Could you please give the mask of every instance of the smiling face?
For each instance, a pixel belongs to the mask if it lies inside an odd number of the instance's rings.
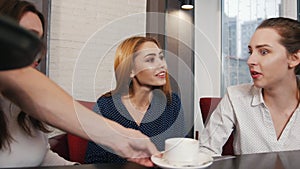
[[[247,62],[253,81],[255,86],[262,88],[272,87],[272,86],[285,83],[288,81],[287,79],[294,75],[293,69],[289,68],[290,59],[291,57],[288,53],[284,46],[279,43],[281,37],[274,29],[268,28],[260,28],[262,29],[257,29],[251,39],[248,47],[250,56]]]
[[[139,48],[137,52],[137,56],[134,58],[134,62],[133,69],[130,76],[133,77],[133,85],[148,86],[162,86],[166,84],[167,68],[167,66],[165,58],[163,54],[163,52],[155,43],[148,41],[149,42],[144,42]]]

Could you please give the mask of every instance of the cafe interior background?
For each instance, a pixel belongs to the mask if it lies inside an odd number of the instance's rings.
[[[199,105],[199,97],[222,97],[228,86],[251,81],[246,63],[248,49],[247,44],[256,26],[265,18],[284,16],[297,19],[297,8],[299,8],[299,0],[186,0],[65,0],[32,0],[47,18],[47,33],[44,40],[47,47],[47,55],[43,60],[39,69],[64,89],[77,100],[89,101],[94,102],[101,94],[114,88],[115,83],[113,71],[113,63],[115,50],[118,44],[127,37],[138,35],[149,35],[157,38],[165,51],[168,67],[172,80],[173,90],[178,93],[181,98],[185,115],[186,130],[193,136],[195,131],[201,130],[203,126]],[[181,3],[193,3],[194,8],[189,10],[181,8]]]

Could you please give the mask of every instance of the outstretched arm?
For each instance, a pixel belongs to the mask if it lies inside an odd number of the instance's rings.
[[[141,133],[139,131],[125,128],[117,123],[100,116],[73,100],[73,98],[57,85],[41,73],[29,67],[19,69],[6,71],[0,71],[0,92],[17,104],[23,110],[32,116],[38,119],[65,131],[69,132],[89,140],[92,140],[98,144],[102,144],[111,148],[121,156],[134,159],[134,161],[144,165],[151,166],[153,165],[148,157],[158,152],[154,145],[150,140],[150,139]]]

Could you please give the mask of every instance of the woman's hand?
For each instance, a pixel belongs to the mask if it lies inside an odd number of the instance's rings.
[[[115,126],[115,134],[110,136],[110,140],[114,139],[114,142],[110,141],[108,146],[113,149],[116,154],[125,158],[129,161],[137,163],[148,167],[152,167],[154,166],[150,159],[150,157],[154,154],[159,154],[159,152],[149,138],[137,130],[126,128],[121,127],[123,128],[116,129],[120,126]]]
[[[38,119],[58,128],[81,137],[109,147],[119,155],[130,160],[146,166],[151,166],[153,165],[150,159],[151,155],[159,153],[154,145],[147,136],[136,130],[126,128],[115,122],[107,119],[95,113],[73,100],[73,98],[57,85],[45,76],[33,68],[28,67],[9,71],[0,71],[0,82],[1,80],[0,90],[5,96],[16,103],[19,107],[30,115]],[[40,97],[42,93],[44,97]]]

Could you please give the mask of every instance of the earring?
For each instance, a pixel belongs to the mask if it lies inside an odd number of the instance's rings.
[[[130,73],[130,78],[134,78],[134,76],[135,76],[133,72]]]

